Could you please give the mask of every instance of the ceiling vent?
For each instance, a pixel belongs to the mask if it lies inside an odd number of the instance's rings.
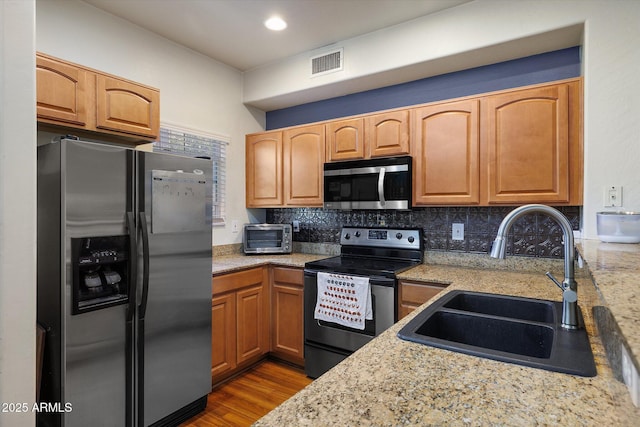
[[[311,57],[311,77],[314,77],[343,70],[343,48],[341,48],[336,50]]]

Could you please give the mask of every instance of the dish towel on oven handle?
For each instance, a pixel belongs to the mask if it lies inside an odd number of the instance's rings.
[[[314,314],[314,319],[332,322],[355,329],[364,330],[365,326],[365,320],[373,320],[373,315],[370,283],[368,277],[353,276],[331,273],[317,272],[317,299]]]

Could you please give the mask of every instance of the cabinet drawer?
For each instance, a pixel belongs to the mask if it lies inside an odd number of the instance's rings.
[[[302,269],[292,268],[274,267],[273,272],[273,281],[276,283],[281,283],[292,284],[302,286],[304,282],[304,273]]]
[[[261,267],[221,275],[213,277],[212,282],[212,294],[214,295],[243,288],[255,284],[261,285],[263,281],[263,268]]]

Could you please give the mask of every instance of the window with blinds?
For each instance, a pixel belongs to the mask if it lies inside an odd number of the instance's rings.
[[[227,138],[204,134],[202,132],[183,129],[173,126],[161,125],[159,140],[153,143],[153,152],[167,152],[192,157],[203,157],[210,158],[212,162],[213,176],[212,219],[213,225],[223,225],[225,214],[226,174],[226,147],[229,142]]]

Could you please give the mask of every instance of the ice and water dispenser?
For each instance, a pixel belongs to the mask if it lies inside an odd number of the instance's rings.
[[[72,238],[72,281],[73,287],[72,314],[78,314],[128,302],[129,286],[129,235],[111,236],[76,238]]]

